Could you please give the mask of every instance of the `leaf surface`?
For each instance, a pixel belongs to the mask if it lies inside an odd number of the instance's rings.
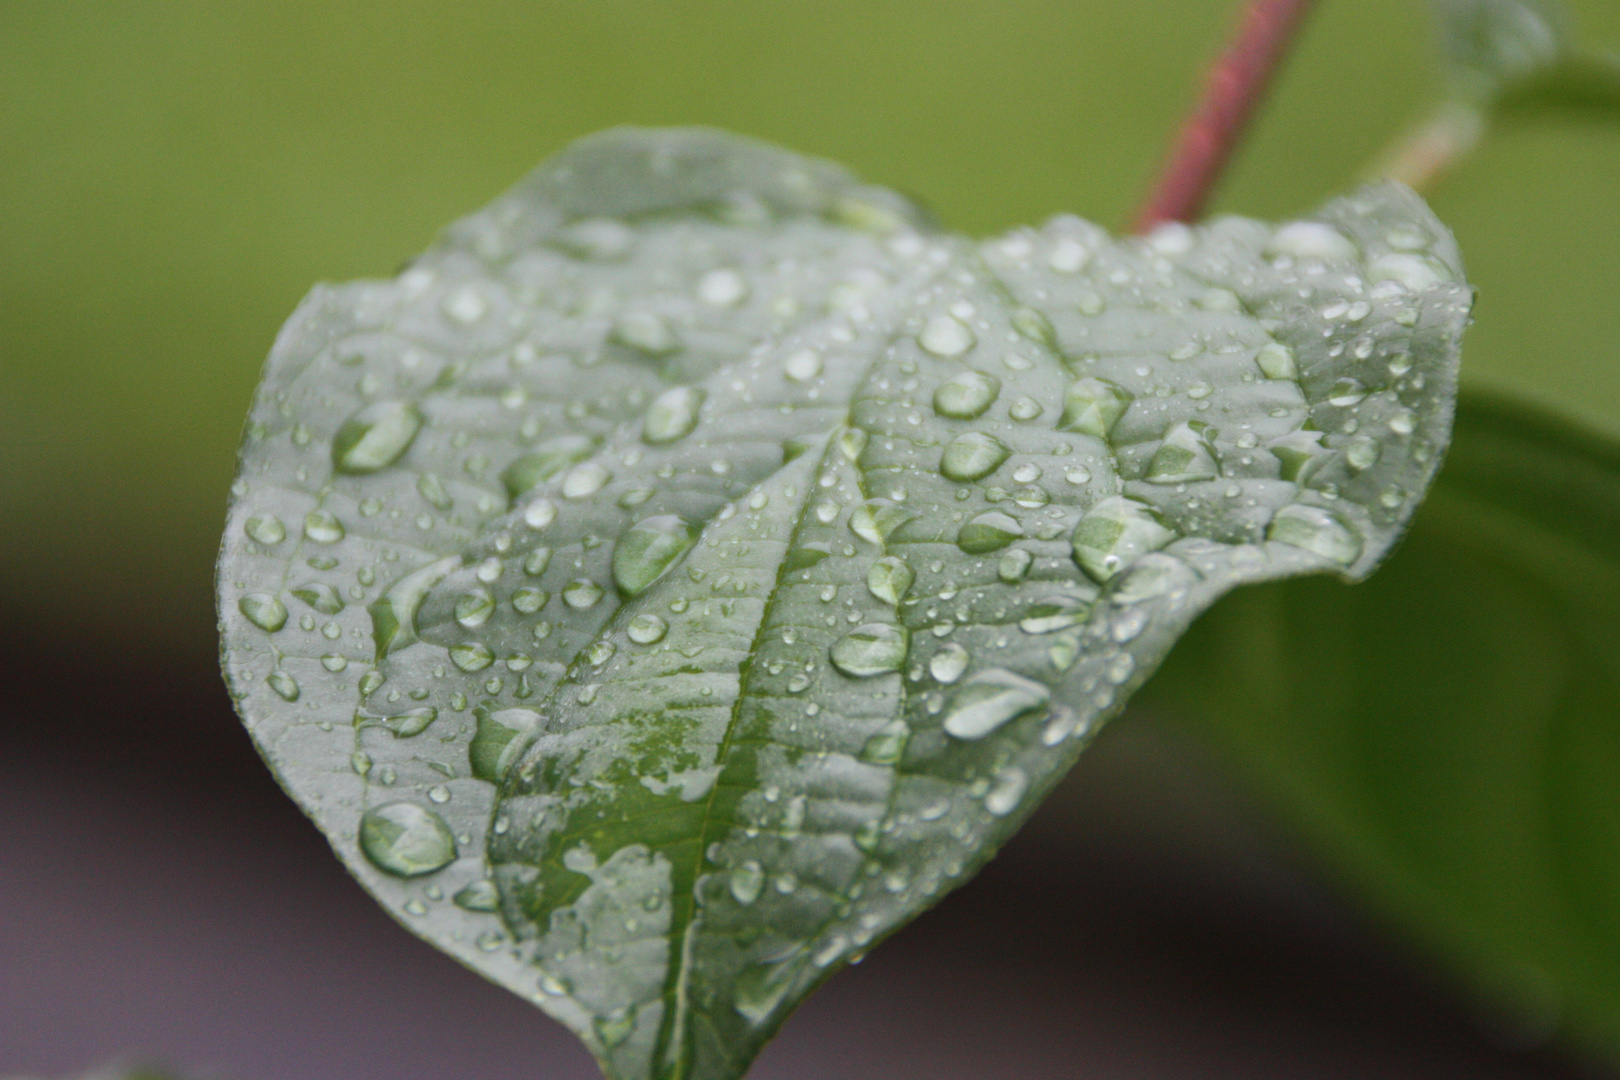
[[[1620,922],[1613,899],[1620,886],[1620,729],[1615,722],[1620,663],[1620,445],[1612,438],[1506,401],[1464,396],[1448,461],[1401,550],[1374,580],[1354,590],[1304,580],[1245,591],[1222,602],[1191,632],[1152,691],[1221,739],[1386,912],[1471,980],[1509,1019],[1511,1034],[1534,1041],[1559,1034],[1613,1060],[1620,1057]]]
[[[830,165],[715,132],[619,130],[580,142],[446,237],[395,280],[316,289],[280,335],[251,416],[218,578],[227,677],[260,750],[356,875],[407,927],[572,1027],[613,1077],[736,1077],[803,995],[972,874],[1013,831],[1202,609],[1235,584],[1322,571],[1364,577],[1398,536],[1448,443],[1459,337],[1470,301],[1450,235],[1407,190],[1372,187],[1282,229],[1236,218],[1122,242],[1071,216],[981,244],[937,231],[909,204]]]

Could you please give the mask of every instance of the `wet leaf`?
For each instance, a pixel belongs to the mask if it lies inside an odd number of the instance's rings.
[[[1231,595],[1194,628],[1155,684],[1153,694],[1218,737],[1387,914],[1467,975],[1499,1011],[1510,1036],[1535,1042],[1556,1034],[1614,1059],[1620,1056],[1620,813],[1613,794],[1620,789],[1620,623],[1620,443],[1518,405],[1465,396],[1448,462],[1398,554],[1367,586],[1349,590],[1316,580],[1276,584]]]
[[[1071,216],[981,244],[937,231],[908,204],[829,165],[714,132],[618,130],[578,143],[447,237],[395,280],[318,288],[282,331],[251,416],[218,575],[227,677],[259,748],[357,876],[407,927],[572,1027],[613,1077],[736,1077],[804,994],[971,875],[1016,828],[1203,607],[1238,583],[1317,572],[1364,577],[1401,532],[1448,442],[1459,334],[1470,302],[1450,236],[1411,193],[1372,187],[1281,229],[1236,218],[1122,242]]]

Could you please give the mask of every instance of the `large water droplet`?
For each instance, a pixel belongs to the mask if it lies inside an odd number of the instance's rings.
[[[1098,581],[1107,581],[1141,555],[1162,548],[1175,538],[1176,533],[1165,524],[1150,506],[1116,495],[1100,501],[1083,516],[1072,534],[1074,557],[1077,563]]]
[[[572,580],[565,585],[561,594],[565,603],[571,608],[578,610],[589,609],[599,602],[605,593],[602,587],[592,580],[582,578]]]
[[[1319,431],[1298,430],[1273,440],[1265,448],[1276,457],[1279,463],[1279,478],[1299,484],[1305,484],[1328,458],[1327,448],[1322,445],[1323,433]]]
[[[1359,251],[1353,242],[1333,226],[1317,222],[1293,222],[1280,227],[1273,236],[1266,249],[1268,256],[1286,255],[1301,259],[1342,260],[1354,258]]]
[[[576,466],[564,477],[561,487],[561,493],[565,498],[572,499],[584,498],[596,493],[612,479],[612,473],[601,462],[589,461]]]
[[[438,718],[438,710],[433,707],[423,707],[409,710],[400,714],[382,717],[378,722],[397,738],[409,738],[421,734]]]
[[[941,683],[948,684],[956,682],[965,672],[971,660],[971,656],[967,649],[959,644],[952,642],[944,645],[929,660],[929,670],[934,679]]]
[[[706,395],[702,389],[695,387],[675,387],[659,395],[648,408],[643,421],[642,438],[647,443],[657,445],[677,441],[691,432],[697,425]]]
[[[1063,412],[1058,424],[1058,429],[1092,435],[1104,439],[1129,406],[1131,397],[1125,390],[1107,381],[1090,377],[1080,379],[1070,385],[1065,392]]]
[[[304,524],[304,535],[311,541],[324,544],[334,543],[344,538],[345,530],[340,520],[330,512],[319,510],[312,510],[306,516]]]
[[[266,678],[266,682],[274,692],[284,700],[290,702],[296,701],[300,694],[300,687],[294,678],[285,672],[277,670],[270,673]]]
[[[984,805],[989,812],[996,816],[1006,816],[1016,809],[1028,788],[1029,778],[1023,770],[1015,767],[1008,767],[999,772],[990,790],[985,796]]]
[[[498,784],[533,741],[541,724],[541,716],[532,710],[514,709],[490,711],[480,706],[476,711],[476,732],[468,747],[469,764],[474,777]]]
[[[918,343],[926,351],[938,357],[955,357],[964,354],[976,344],[976,336],[968,326],[952,316],[943,315],[931,318],[918,336]]]
[[[833,644],[829,654],[833,665],[844,674],[854,677],[869,677],[897,671],[903,666],[908,650],[908,635],[904,628],[888,623],[868,623],[856,628]]]
[[[332,615],[340,613],[346,606],[342,598],[332,586],[323,582],[309,582],[289,590],[293,596],[321,614]]]
[[[1205,436],[1207,426],[1195,421],[1177,423],[1167,434],[1149,464],[1144,479],[1150,483],[1163,484],[1174,484],[1214,479],[1220,471]]]
[[[422,415],[414,404],[397,400],[385,400],[362,407],[343,423],[334,437],[332,447],[333,464],[337,471],[352,474],[366,474],[385,468],[399,459],[414,440],[422,424]]]
[[[531,586],[524,586],[513,591],[512,598],[512,607],[521,614],[533,614],[541,610],[549,599],[549,593],[542,589]]]
[[[1056,349],[1058,343],[1055,331],[1050,321],[1042,312],[1028,306],[1019,306],[1012,311],[1009,320],[1011,325],[1018,333],[1031,340],[1041,343],[1049,348]]]
[[[499,895],[495,884],[487,879],[481,879],[466,886],[453,895],[452,900],[457,906],[469,911],[482,912],[493,912],[499,909]]]
[[[962,526],[958,533],[957,542],[960,549],[969,554],[983,554],[1004,548],[1024,535],[1022,525],[1012,517],[999,511],[991,511],[978,515]]]
[[[415,617],[427,593],[451,571],[462,565],[459,556],[450,556],[411,573],[397,582],[380,598],[369,606],[368,611],[372,618],[374,639],[379,657],[417,641]]]
[[[1004,463],[1010,454],[1010,449],[994,437],[978,432],[969,432],[952,439],[946,446],[941,456],[940,471],[947,479],[966,482],[979,479],[992,473]]]
[[[975,740],[985,737],[1017,717],[1045,706],[1050,701],[1050,692],[1045,686],[1002,669],[990,669],[970,677],[954,694],[943,721],[944,731],[962,740]]]
[[[367,858],[381,870],[399,877],[415,877],[438,871],[453,861],[457,854],[456,843],[449,827],[437,813],[410,803],[398,802],[370,809],[362,817],[359,833],[360,845]]]
[[[1294,351],[1288,346],[1281,343],[1273,342],[1261,347],[1256,356],[1256,363],[1266,378],[1277,380],[1297,380],[1298,374]]]
[[[900,761],[910,735],[910,728],[902,721],[897,719],[889,722],[878,732],[867,739],[860,754],[861,759],[871,764],[891,765]]]
[[[802,348],[788,355],[783,363],[783,373],[789,380],[802,383],[818,377],[823,371],[823,360],[819,353],[809,348]]]
[[[1397,282],[1412,292],[1420,292],[1441,283],[1453,280],[1450,271],[1437,261],[1422,255],[1407,253],[1387,253],[1372,260],[1368,268],[1368,277],[1372,282],[1393,281]]]
[[[1198,575],[1184,562],[1169,554],[1150,553],[1137,560],[1116,586],[1110,596],[1114,603],[1122,606],[1138,604],[1159,597],[1182,595],[1195,584]]]
[[[765,875],[762,867],[757,861],[748,860],[733,869],[729,876],[729,890],[737,902],[745,906],[752,905],[761,893],[765,880]]]
[[[998,560],[997,573],[999,580],[1009,584],[1016,584],[1026,577],[1034,561],[1032,554],[1024,549],[1016,549],[1005,554]]]
[[[449,647],[450,658],[457,668],[468,673],[484,670],[494,662],[494,655],[488,647],[479,642],[463,642]]]
[[[692,546],[696,539],[696,529],[676,515],[657,515],[638,522],[620,536],[613,553],[612,570],[615,583],[625,596],[632,597],[640,594],[668,569],[670,565]]]
[[[697,290],[698,297],[705,303],[718,307],[731,307],[740,303],[749,294],[749,287],[745,278],[734,269],[722,268],[709,271],[699,279]]]
[[[874,596],[888,604],[897,605],[909,590],[914,580],[914,571],[905,561],[895,556],[887,556],[874,563],[868,571],[867,581],[869,590]]]
[[[492,594],[487,590],[479,588],[465,593],[458,597],[454,606],[454,617],[461,626],[470,629],[483,625],[495,610],[496,602]]]
[[[254,593],[241,597],[238,606],[240,611],[248,620],[260,629],[268,633],[278,632],[285,625],[288,615],[285,605],[275,596],[264,593]]]
[[[284,525],[276,516],[267,514],[251,516],[244,522],[244,532],[254,541],[268,546],[278,543],[286,537],[286,531]]]
[[[632,642],[643,645],[655,644],[664,638],[668,629],[667,621],[655,614],[643,613],[632,617],[627,628],[627,635]]]
[[[515,459],[499,475],[511,498],[517,498],[569,466],[589,457],[596,445],[596,440],[580,435],[566,435],[551,439],[537,445],[534,450]]]
[[[614,325],[613,337],[620,343],[653,356],[665,355],[678,348],[679,342],[674,332],[663,318],[651,312],[633,312],[625,315]]]
[[[945,380],[936,390],[933,397],[933,406],[938,415],[955,419],[970,420],[982,415],[997,398],[1001,388],[1001,381],[992,375],[976,371],[965,371]]]
[[[1361,553],[1362,542],[1359,536],[1333,513],[1319,507],[1292,504],[1278,511],[1267,530],[1267,538],[1310,551],[1343,565],[1352,564]]]
[[[885,543],[890,535],[903,524],[916,515],[888,499],[874,498],[866,501],[852,513],[849,528],[858,536],[871,543],[881,545]]]

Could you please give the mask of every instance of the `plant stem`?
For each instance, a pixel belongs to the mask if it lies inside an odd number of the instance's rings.
[[[1467,102],[1451,101],[1442,104],[1433,115],[1400,137],[1385,150],[1366,172],[1369,180],[1394,179],[1421,192],[1431,187],[1446,172],[1468,155],[1480,140],[1486,125],[1484,109]]]
[[[1190,221],[1197,217],[1241,139],[1250,118],[1302,24],[1312,0],[1249,0],[1235,36],[1211,71],[1199,102],[1185,123],[1153,189],[1134,220],[1133,232],[1142,234],[1167,221]]]

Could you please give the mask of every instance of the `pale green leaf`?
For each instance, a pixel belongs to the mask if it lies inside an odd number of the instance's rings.
[[[860,185],[840,168],[711,131],[620,131],[580,142],[446,238],[396,279],[317,289],[282,331],[252,413],[218,578],[227,676],[256,743],[358,878],[409,928],[572,1027],[614,1077],[736,1077],[804,994],[969,876],[1006,839],[1203,607],[1237,583],[1322,571],[1359,579],[1388,551],[1424,490],[1448,440],[1459,336],[1470,301],[1450,235],[1407,190],[1373,187],[1282,229],[1235,218],[1121,242],[1070,216],[980,245],[939,231],[896,195]]]

